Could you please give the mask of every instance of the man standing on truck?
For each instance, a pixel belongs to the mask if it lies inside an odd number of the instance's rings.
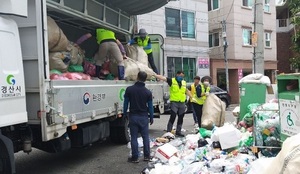
[[[130,104],[129,115],[128,114],[129,120],[129,125],[131,137],[131,143],[132,157],[127,160],[130,162],[135,163],[139,163],[138,156],[138,144],[137,140],[138,136],[138,133],[140,133],[143,139],[143,143],[144,161],[150,161],[150,153],[149,130],[149,125],[148,111],[150,115],[150,125],[154,124],[153,123],[153,105],[152,94],[150,90],[145,87],[145,82],[147,78],[147,73],[140,71],[137,77],[137,82],[133,85],[127,88],[124,95],[124,100],[123,111],[125,116],[127,116],[128,103]]]
[[[124,76],[125,70],[124,66],[123,57],[116,40],[114,32],[106,29],[97,29],[96,31],[96,35],[97,43],[99,44],[99,48],[98,52],[94,57],[96,64],[96,76],[99,77],[100,75],[102,65],[107,57],[111,58],[112,57],[117,61],[118,65],[118,74],[119,80],[124,80]]]
[[[145,29],[141,28],[143,29],[140,29],[138,34],[139,36],[133,39],[128,43],[129,45],[136,44],[139,46],[142,46],[148,57],[148,61],[151,67],[156,74],[158,74],[158,71],[156,66],[154,62],[152,47],[151,41],[149,36]]]
[[[186,82],[183,78],[184,78],[184,72],[182,71],[178,71],[175,78],[168,78],[161,75],[154,75],[157,79],[162,80],[167,82],[170,87],[170,101],[171,111],[170,118],[167,125],[167,132],[171,132],[173,128],[173,124],[176,118],[177,113],[178,117],[176,131],[175,135],[182,137],[184,136],[181,132],[182,127],[183,123],[183,119],[185,114],[185,109],[186,95],[187,95],[192,98],[190,91],[187,89]]]

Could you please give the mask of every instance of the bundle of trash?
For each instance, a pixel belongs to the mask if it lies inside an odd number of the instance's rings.
[[[250,171],[252,163],[257,159],[250,149],[240,146],[240,142],[243,134],[231,124],[226,124],[221,127],[216,127],[212,130],[201,128],[197,134],[189,134],[182,138],[176,138],[169,135],[170,133],[165,134],[161,137],[155,139],[151,147],[157,143],[154,142],[160,141],[158,147],[154,150],[153,156],[154,156],[148,164],[148,167],[144,169],[142,173],[157,174],[165,174],[208,173],[212,174],[217,173],[230,173],[235,174],[246,173]],[[163,137],[168,137],[169,141],[164,141],[162,144],[161,138]]]
[[[47,17],[48,31],[49,62],[50,70],[55,70],[56,73],[50,72],[50,78],[53,80],[74,80],[74,78],[65,78],[59,74],[64,73],[75,74],[71,76],[78,76],[78,74],[85,74],[91,78],[82,78],[76,77],[75,80],[88,80],[93,79],[90,77],[95,77],[108,80],[118,79],[117,70],[117,64],[112,60],[106,60],[102,67],[101,74],[105,75],[102,77],[96,74],[96,66],[94,60],[90,58],[85,57],[85,52],[80,46],[81,42],[82,43],[93,36],[89,33],[83,35],[78,39],[74,42],[69,41],[65,34],[51,17]],[[147,80],[151,80],[153,75],[155,74],[152,69],[148,67],[148,59],[146,54],[142,47],[136,46],[125,46],[128,58],[124,60],[125,72],[125,80],[136,80],[139,71],[145,71],[148,75]]]

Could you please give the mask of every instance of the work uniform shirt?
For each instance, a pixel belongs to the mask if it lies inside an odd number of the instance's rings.
[[[152,94],[150,90],[149,90],[145,87],[145,83],[137,81],[134,85],[133,85],[129,87],[126,89],[124,97],[129,99],[130,107],[129,112],[130,116],[148,116],[149,109],[147,104],[150,102],[152,103]]]

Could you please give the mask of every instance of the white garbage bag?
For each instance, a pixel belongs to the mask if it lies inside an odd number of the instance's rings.
[[[124,60],[125,72],[125,79],[127,80],[131,80],[135,81],[137,79],[137,75],[139,71],[143,71],[147,73],[147,80],[150,80],[155,73],[152,69],[145,65],[139,62],[129,58]]]
[[[214,125],[218,127],[220,127],[224,125],[225,118],[225,114],[226,104],[219,99],[215,94],[209,94],[203,106],[203,111],[201,123],[201,127],[208,129],[212,129]]]
[[[49,53],[49,60],[50,66],[50,70],[59,70],[61,72],[67,72],[68,66],[69,66],[69,62],[64,63],[64,61],[63,61],[67,56],[70,53],[64,52],[52,52],[54,53]]]
[[[52,18],[48,16],[47,18],[48,34],[48,45],[49,51],[53,52],[58,51],[67,51],[67,49],[69,42],[67,38],[63,32]]]
[[[147,66],[148,66],[148,57],[146,53],[143,48],[144,47],[138,46],[130,46],[126,45],[125,47],[128,58],[129,57],[136,61],[137,61]]]

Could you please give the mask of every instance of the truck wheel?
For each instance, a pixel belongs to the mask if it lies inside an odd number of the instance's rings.
[[[11,165],[10,162],[9,151],[8,153],[7,149],[2,141],[0,141],[0,173],[12,173]]]
[[[122,118],[124,117],[120,118],[119,118],[112,122],[110,128],[110,138],[112,142],[120,144],[125,144],[129,142],[130,140],[130,134],[128,124],[129,123],[128,118]]]

